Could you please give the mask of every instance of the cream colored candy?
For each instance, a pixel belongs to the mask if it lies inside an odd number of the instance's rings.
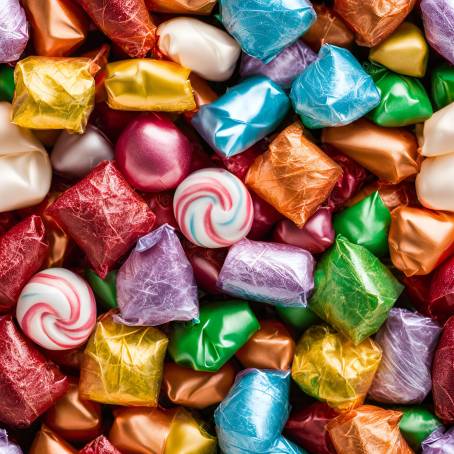
[[[425,121],[424,125],[423,134],[422,147],[421,151],[422,155],[430,157],[444,155],[451,153],[454,153],[454,103],[453,103],[434,113],[431,118]]]

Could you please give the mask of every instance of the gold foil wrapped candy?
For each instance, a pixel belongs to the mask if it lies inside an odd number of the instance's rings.
[[[96,67],[89,58],[62,58],[40,57],[29,57],[18,62],[16,66],[14,75],[16,88],[13,104],[12,122],[20,126],[37,129],[64,129],[81,134],[84,130],[94,105],[95,83],[92,73],[96,71]]]
[[[134,406],[157,406],[163,370],[163,363],[168,342],[168,338],[158,329],[151,327],[132,327],[117,323],[113,320],[112,313],[107,313],[98,321],[96,329],[92,335],[85,350],[81,370],[79,389],[81,398],[111,404]]]
[[[329,325],[317,325],[306,330],[297,345],[292,370],[292,377],[304,392],[317,399],[325,402],[332,407],[342,411],[351,409],[362,404],[374,377],[382,356],[380,347],[369,338],[355,346],[350,340],[335,332]]]
[[[189,77],[190,70],[172,62],[149,59],[132,59],[107,64],[105,84],[108,105],[113,109],[135,111],[169,111],[167,112],[194,110],[196,106]]]

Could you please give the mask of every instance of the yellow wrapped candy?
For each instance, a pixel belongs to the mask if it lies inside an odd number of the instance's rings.
[[[337,410],[346,411],[362,404],[374,377],[382,356],[379,346],[369,338],[356,346],[349,340],[336,332],[327,325],[316,325],[305,331],[296,348],[295,356],[292,368],[292,377],[304,392],[326,403]]]
[[[97,66],[88,58],[29,57],[18,62],[15,68],[14,75],[16,89],[13,102],[12,122],[20,126],[35,129],[65,129],[71,132],[83,133],[90,114],[94,106],[95,92],[95,83],[92,73]]]
[[[82,398],[109,404],[133,406],[157,406],[163,371],[163,363],[168,342],[168,338],[158,329],[151,327],[132,327],[117,323],[113,320],[112,313],[106,313],[98,322],[95,331],[91,337],[85,350],[81,370],[79,392]]]
[[[172,62],[149,59],[132,59],[111,63],[106,66],[107,73],[105,82],[105,86],[108,98],[108,105],[113,109],[135,111],[159,111],[176,112],[194,110],[196,106],[191,85],[189,79],[190,70]]]

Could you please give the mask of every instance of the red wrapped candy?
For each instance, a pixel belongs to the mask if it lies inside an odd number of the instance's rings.
[[[257,195],[255,193],[251,193],[251,199],[252,197],[254,211],[252,227],[247,237],[253,240],[262,240],[271,230],[276,223],[284,217],[269,204]]]
[[[16,327],[10,315],[0,317],[0,422],[15,427],[24,427],[28,426],[65,394],[68,388],[68,380],[51,361],[47,360],[39,351],[35,349]]]
[[[85,253],[91,265],[101,278],[105,278],[111,268],[133,245],[137,239],[150,231],[155,223],[155,216],[144,200],[135,193],[118,170],[112,161],[104,161],[97,166],[83,179],[66,191],[48,208],[47,212],[74,240]]]
[[[105,436],[101,435],[91,442],[84,447],[78,454],[121,454],[121,452],[115,448]]]
[[[431,281],[429,290],[427,311],[429,316],[438,321],[444,322],[454,314],[454,257],[451,257],[436,269]]]
[[[0,238],[0,312],[6,312],[14,306],[23,287],[28,281],[41,267],[47,255],[48,249],[48,245],[45,238],[46,234],[44,225],[41,217],[33,215],[25,219],[12,228]]]
[[[173,191],[166,191],[164,192],[156,193],[147,195],[146,199],[151,210],[155,213],[156,219],[155,228],[167,223],[173,227],[177,230],[179,230],[179,228],[174,215],[173,208]]]

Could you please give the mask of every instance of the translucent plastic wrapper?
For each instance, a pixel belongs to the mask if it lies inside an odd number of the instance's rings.
[[[380,95],[372,79],[364,70],[350,51],[336,46],[326,44],[322,46],[317,60],[307,67],[293,82],[290,97],[296,111],[300,116],[304,125],[310,128],[317,128],[346,125],[360,118],[379,104],[380,100]]]
[[[454,451],[454,428],[452,427],[448,429],[443,428],[439,428],[433,432],[422,442],[421,446],[422,450],[422,454],[449,454]]]
[[[18,445],[8,439],[8,435],[5,429],[0,429],[0,454],[24,454]]]
[[[226,398],[221,403],[216,410],[214,416],[220,446],[223,452],[230,453],[253,452],[257,453],[274,452],[271,449],[275,441],[280,435],[289,414],[289,399],[290,373],[286,371],[277,371],[254,369],[247,369],[238,374],[234,384]]]
[[[175,320],[188,321],[198,317],[198,304],[197,289],[192,269],[174,229],[167,224],[139,239],[136,246],[120,269],[117,276],[117,300],[121,315],[121,322],[131,325],[157,326]]]
[[[284,91],[274,82],[264,76],[254,76],[229,89],[225,94],[210,104],[202,105],[192,120],[192,124],[199,133],[215,151],[228,158],[244,151],[273,131],[282,121],[290,108],[290,102]]]
[[[190,14],[209,15],[213,9],[217,2],[217,0],[146,0],[146,3],[151,12],[156,12],[175,13]]]
[[[316,314],[354,342],[358,344],[377,331],[386,319],[390,310],[404,288],[385,266],[369,251],[364,247],[351,243],[344,237],[339,234],[333,247],[324,254],[317,265],[315,273],[315,291],[309,302],[309,306]]]
[[[402,436],[399,430],[399,421],[402,417],[402,413],[398,411],[388,410],[369,405],[365,405],[339,416],[328,423],[328,430],[332,441],[338,454],[414,454]]]
[[[273,141],[270,145],[268,151],[258,157],[249,169],[246,179],[246,184],[279,212],[294,222],[300,229],[328,197],[342,172],[340,167],[302,134],[302,126],[296,122],[284,129]]]
[[[431,319],[406,309],[394,308],[390,312],[387,320],[375,337],[375,342],[381,347],[383,354],[382,359],[369,393],[369,398],[379,402],[391,404],[410,404],[421,403],[432,389],[431,370],[433,356],[441,331],[441,327]]]
[[[24,9],[21,6],[19,0],[3,0],[0,12],[0,63],[13,62],[19,59],[27,44],[29,36],[27,20]]]
[[[313,277],[314,261],[312,255],[306,251],[297,247],[288,245],[266,242],[251,241],[247,239],[243,239],[231,247],[219,275],[217,284],[220,289],[228,294],[242,299],[268,303],[273,305],[292,306],[305,306],[308,298],[313,289]]]
[[[157,406],[168,339],[161,331],[152,327],[130,327],[114,322],[111,313],[107,313],[99,320],[95,331],[88,343],[84,355],[81,371],[79,391],[82,398],[110,404],[133,406]]]
[[[317,325],[307,329],[297,344],[294,361],[292,367],[292,377],[304,392],[338,410],[343,411],[351,409],[363,403],[381,359],[381,348],[370,338],[355,346],[352,342],[336,332],[327,325]]]

